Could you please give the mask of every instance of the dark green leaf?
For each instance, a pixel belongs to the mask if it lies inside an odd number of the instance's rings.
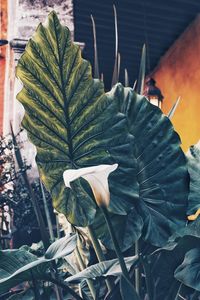
[[[133,208],[131,208],[129,213],[127,215],[123,216],[113,214],[109,213],[110,218],[113,226],[116,229],[115,232],[118,242],[122,251],[126,251],[136,241],[140,238],[142,229],[143,227],[143,222],[142,218],[138,215],[137,211]],[[114,250],[114,247],[109,233],[107,229],[107,225],[101,211],[99,209],[96,215],[95,222],[93,227],[98,237],[102,242],[107,249],[111,249]]]
[[[138,95],[130,88],[124,88],[119,84],[113,88],[116,99],[121,99],[121,111],[127,115],[129,122],[129,129],[134,138],[133,149],[137,167],[137,181],[139,185],[139,201],[135,201],[135,207],[142,218],[144,223],[143,232],[143,238],[148,241],[157,246],[161,246],[165,244],[168,239],[175,231],[186,223],[186,209],[188,197],[189,185],[189,177],[185,157],[180,147],[180,139],[178,135],[174,130],[170,121],[166,116],[164,116],[159,108],[150,104],[145,97]]]
[[[200,291],[200,248],[194,248],[196,249],[192,249],[186,253],[183,263],[175,270],[175,278],[185,284],[185,285]],[[200,247],[200,242],[199,245]]]
[[[39,258],[28,251],[22,248],[17,250],[6,250],[0,251],[0,293],[3,293],[7,291],[11,288],[24,281],[31,281],[33,277],[37,279],[44,279],[46,275],[46,271],[48,270],[50,261],[58,259],[64,256],[68,255],[75,249],[76,245],[76,235],[70,235],[58,240],[51,245],[47,250],[44,256]]]
[[[83,280],[88,279],[93,279],[98,277],[117,276],[121,275],[122,272],[119,263],[118,259],[112,259],[114,260],[110,260],[98,263],[91,266],[82,271],[75,275],[71,276],[66,279],[66,282],[79,283]],[[138,256],[134,256],[130,257],[126,257],[125,260],[126,265],[128,270],[130,270],[131,266],[137,262],[138,260]]]

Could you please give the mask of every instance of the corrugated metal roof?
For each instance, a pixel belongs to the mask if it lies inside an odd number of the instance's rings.
[[[98,52],[99,56],[100,72],[104,73],[105,84],[109,89],[111,80],[114,62],[115,44],[114,24],[113,3],[116,6],[118,18],[119,42],[119,51],[121,55],[121,64],[120,81],[124,82],[124,69],[127,67],[131,84],[137,79],[142,46],[145,42],[147,45],[147,72],[150,72],[157,64],[160,58],[193,20],[200,11],[200,0],[118,0],[114,1],[108,0],[103,1],[87,0],[74,0],[75,32],[75,40],[86,44],[83,55],[87,59],[93,63],[93,44],[92,23],[90,17],[92,13],[96,23]]]

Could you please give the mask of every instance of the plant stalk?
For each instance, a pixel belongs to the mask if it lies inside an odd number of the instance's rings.
[[[66,284],[64,282],[54,278],[50,276],[49,276],[44,280],[46,280],[53,283],[54,284],[59,286],[65,290],[72,295],[75,299],[80,300],[84,300],[76,293],[75,293],[73,289],[72,289]]]
[[[88,229],[91,241],[96,254],[99,261],[99,262],[106,261],[106,259],[104,255],[101,247],[94,231],[91,225],[87,227],[89,228]],[[110,292],[112,291],[113,287],[113,285],[110,279],[108,278],[106,279],[105,280],[106,284],[109,291]]]
[[[179,287],[176,295],[175,300],[178,300],[179,299],[179,295],[183,285],[182,282]]]
[[[34,277],[32,270],[30,270],[32,279],[33,288],[34,296],[35,296],[35,300],[40,300],[40,296],[39,289],[38,290],[36,279]]]
[[[137,268],[135,268],[135,288],[137,293],[139,294],[140,292],[140,273],[139,264]],[[135,244],[135,255],[139,255],[139,241],[136,241]]]
[[[152,279],[152,276],[151,271],[149,267],[149,264],[145,257],[140,256],[139,258],[142,264],[145,275],[145,280],[147,292],[148,298],[148,300],[153,300],[154,298],[154,285],[151,279]]]
[[[122,253],[120,248],[116,237],[114,231],[111,221],[106,208],[105,207],[101,207],[101,209],[105,218],[108,228],[110,234],[115,250],[117,257],[118,257],[122,272],[125,278],[131,283],[130,277],[124,260]]]
[[[82,270],[84,270],[86,267],[80,253],[78,248],[76,246],[75,253],[76,256],[81,269]],[[94,285],[92,280],[88,279],[86,281],[88,286],[94,300],[96,297],[96,293]]]
[[[54,239],[53,227],[50,214],[48,206],[47,201],[44,190],[41,180],[40,179],[40,184],[42,195],[42,196],[44,207],[45,212],[46,216],[47,224],[49,232],[50,238],[53,243]]]

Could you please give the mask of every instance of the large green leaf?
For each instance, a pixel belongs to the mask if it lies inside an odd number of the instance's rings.
[[[195,213],[200,207],[200,142],[195,145],[190,147],[189,151],[187,152],[188,168],[190,176],[190,189],[189,198],[188,209],[187,214],[190,215]]]
[[[107,261],[101,262],[88,267],[84,270],[80,272],[75,275],[69,277],[64,281],[71,283],[79,283],[84,280],[87,279],[92,279],[100,277],[115,276],[120,276],[122,273],[120,265],[118,259],[113,259]],[[132,266],[138,262],[138,256],[130,256],[132,257],[128,257],[124,258],[128,271],[131,267]]]
[[[121,102],[121,112],[126,114],[129,122],[129,129],[134,138],[133,151],[137,164],[137,179],[139,186],[139,201],[135,202],[135,206],[138,212],[142,217],[144,222],[143,233],[143,237],[154,245],[159,246],[163,245],[166,241],[179,227],[184,225],[186,221],[186,209],[188,197],[189,185],[189,177],[187,169],[185,156],[180,147],[180,139],[178,135],[174,130],[170,121],[167,117],[163,115],[160,109],[151,104],[145,97],[138,95],[130,88],[125,88],[119,83],[113,90],[116,99]]]
[[[109,178],[111,196],[110,211],[119,214],[125,214],[134,200],[138,200],[138,186],[135,178],[135,162],[132,156],[130,145],[132,141],[132,136],[128,134],[127,121],[125,115],[119,112],[119,102],[114,97],[113,90],[109,94],[105,94],[102,81],[92,79],[90,64],[81,58],[81,52],[78,46],[71,42],[68,28],[61,25],[56,15],[53,11],[48,18],[46,26],[39,25],[36,32],[28,44],[24,53],[18,62],[17,71],[17,76],[23,83],[23,88],[16,98],[23,104],[26,112],[22,124],[27,131],[30,139],[37,149],[37,162],[42,179],[53,198],[53,205],[58,211],[64,213],[72,224],[86,226],[93,222],[96,212],[96,205],[88,186],[84,180],[78,180],[72,184],[73,189],[65,189],[62,175],[64,170],[74,168],[80,168],[93,165],[119,163],[119,168]]]
[[[199,248],[196,248],[192,249],[186,253],[184,260],[180,266],[175,270],[175,278],[183,283],[188,286],[200,291],[200,250]]]
[[[47,250],[44,256],[39,258],[23,248],[15,250],[6,250],[0,251],[0,294],[4,293],[13,287],[24,281],[31,281],[33,277],[36,279],[46,279],[47,271],[50,266],[49,262],[60,258],[68,255],[72,253],[76,246],[76,235],[67,235],[67,236],[58,240],[51,245]]]

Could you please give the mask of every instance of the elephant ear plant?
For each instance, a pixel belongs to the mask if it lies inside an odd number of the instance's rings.
[[[124,299],[139,299],[131,282],[130,267],[130,259],[123,257],[122,252],[131,248],[137,240],[144,241],[149,245],[161,247],[175,231],[186,223],[186,210],[188,191],[188,175],[185,157],[180,147],[180,139],[174,131],[169,119],[163,115],[160,110],[149,103],[146,98],[137,94],[130,88],[125,88],[119,83],[114,86],[110,92],[105,93],[103,84],[100,80],[92,78],[92,72],[90,64],[81,57],[81,51],[78,46],[71,41],[68,27],[61,25],[54,11],[48,17],[46,25],[39,25],[33,37],[29,40],[24,53],[18,63],[16,74],[23,84],[23,88],[17,96],[25,109],[25,114],[21,125],[27,130],[29,138],[37,149],[36,159],[41,178],[46,187],[50,191],[55,209],[65,215],[67,220],[74,226],[88,227],[88,231],[99,261],[106,261],[98,239],[103,243],[107,250],[115,249],[123,272],[120,282],[121,294]],[[94,175],[95,170],[102,167],[114,166],[112,172],[109,176],[102,173],[106,182],[106,189],[102,189],[102,185],[98,177]],[[66,188],[63,178],[63,172],[65,179],[66,171],[72,178]],[[133,256],[132,263],[135,267],[139,262],[139,256]],[[101,270],[100,277],[113,275],[105,268],[106,275]],[[107,279],[107,286],[111,292],[113,286]],[[105,262],[106,267],[114,264]],[[92,280],[97,276],[93,273]],[[93,177],[90,172],[93,167]],[[119,269],[115,274],[120,275]],[[82,277],[77,275],[80,282]],[[74,177],[74,173],[81,175]]]

